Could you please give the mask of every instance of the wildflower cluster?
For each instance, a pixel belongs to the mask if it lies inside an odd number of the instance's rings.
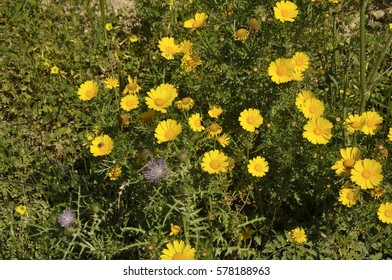
[[[268,74],[271,76],[271,80],[277,84],[286,83],[292,81],[303,81],[303,74],[305,70],[309,67],[309,58],[306,53],[300,52],[296,52],[292,58],[280,58],[270,63],[268,70]]]

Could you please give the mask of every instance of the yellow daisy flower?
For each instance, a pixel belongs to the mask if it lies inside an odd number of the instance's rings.
[[[106,23],[105,25],[105,29],[108,31],[112,30],[113,28],[113,27],[112,23]]]
[[[192,98],[188,97],[184,97],[186,98],[182,98],[179,102],[178,100],[176,103],[177,108],[182,110],[189,111],[193,106],[195,102]]]
[[[263,157],[259,156],[258,156],[248,161],[250,162],[247,164],[248,171],[251,175],[257,177],[261,177],[265,176],[268,171],[269,171],[269,167],[268,163]]]
[[[211,123],[213,124],[209,125],[207,129],[208,129],[209,135],[210,137],[214,136],[218,136],[222,131],[222,127],[219,124],[215,123]]]
[[[359,199],[360,198],[359,193],[356,193],[353,188],[348,187],[344,187],[340,189],[339,194],[339,201],[344,205],[348,207],[351,207],[356,204],[356,203]]]
[[[182,125],[177,123],[178,122],[172,119],[167,119],[169,120],[164,120],[160,122],[159,123],[155,130],[155,134],[154,135],[158,141],[157,140],[158,144],[176,139],[178,135],[182,132]]]
[[[383,222],[388,224],[392,224],[392,202],[387,202],[381,204],[378,210],[378,216],[379,220]]]
[[[222,114],[223,110],[220,106],[212,106],[210,110],[208,112],[209,116],[213,118],[217,118]]]
[[[111,89],[119,87],[119,83],[118,79],[111,76],[110,76],[106,78],[103,83],[104,83],[104,84],[106,88]]]
[[[362,160],[358,160],[351,171],[351,180],[363,189],[371,189],[379,185],[383,179],[382,170],[382,165],[375,160],[371,159],[366,159]]]
[[[115,167],[111,167],[108,172],[108,176],[112,181],[117,180],[120,175],[122,174],[122,170],[121,166],[113,166]]]
[[[87,81],[80,86],[78,90],[79,99],[86,101],[90,100],[96,96],[98,92],[98,85],[96,82],[89,80],[91,81]]]
[[[191,19],[184,22],[184,26],[185,28],[189,28],[193,30],[197,29],[203,26],[208,17],[205,13],[196,13],[195,17]]]
[[[94,157],[110,154],[113,148],[113,141],[110,136],[106,135],[95,137],[90,146],[90,150]]]
[[[230,138],[226,133],[224,134],[223,135],[218,137],[217,140],[219,144],[223,147],[225,147],[229,144],[231,139]]]
[[[27,207],[24,205],[19,205],[15,207],[15,212],[23,216],[23,214],[24,216],[27,210]]]
[[[294,69],[295,65],[291,59],[279,58],[275,61],[270,63],[268,70],[268,73],[271,78],[272,81],[278,84],[283,83],[285,83],[293,80]]]
[[[202,64],[202,62],[196,54],[185,53],[185,54],[181,60],[181,67],[185,69],[186,72],[189,72],[195,69],[197,66]]]
[[[59,68],[57,66],[53,66],[51,69],[51,74],[58,74],[59,72]]]
[[[388,140],[391,142],[392,142],[392,128],[389,128]]]
[[[162,255],[160,256],[161,260],[194,260],[195,251],[196,250],[189,245],[185,245],[184,241],[181,240],[180,243],[178,240],[174,240],[173,243],[168,243],[167,245],[167,249],[163,249],[162,251]]]
[[[261,115],[259,110],[257,109],[249,108],[251,109],[246,109],[241,112],[239,119],[240,124],[244,130],[251,132],[254,132],[256,128],[259,128],[263,122],[263,118]]]
[[[233,36],[235,41],[241,41],[243,44],[249,36],[250,32],[247,30],[243,28],[242,28],[240,29],[239,29],[235,32]]]
[[[297,243],[298,244],[307,242],[307,237],[304,229],[300,227],[298,227],[290,231],[290,235],[293,243]]]
[[[182,51],[183,52],[188,54],[192,53],[193,43],[189,40],[185,40],[180,43],[180,47]]]
[[[133,43],[140,41],[139,40],[138,36],[134,34],[132,34],[129,39],[130,42]]]
[[[312,98],[316,98],[313,92],[308,90],[303,90],[297,95],[296,99],[295,104],[299,110],[302,110],[302,107],[307,100]]]
[[[356,131],[361,130],[363,130],[362,129],[366,122],[366,119],[362,116],[357,115],[359,114],[352,114],[354,115],[349,115],[347,119],[343,123],[348,132],[353,133]]]
[[[224,153],[219,151],[220,150],[212,150],[210,151],[205,153],[202,160],[201,166],[203,171],[205,171],[211,174],[216,174],[222,172],[227,172],[229,163],[228,162],[228,158]]]
[[[365,125],[363,126],[361,131],[367,135],[373,135],[378,131],[381,129],[381,123],[383,122],[383,118],[376,112],[369,111],[362,113],[361,117],[365,118]]]
[[[301,108],[301,110],[305,117],[309,119],[312,118],[320,117],[324,112],[325,109],[324,104],[324,103],[316,98],[311,98],[306,100]]]
[[[306,53],[302,52],[296,52],[294,56],[293,55],[292,60],[294,63],[294,71],[306,71],[304,70],[308,69],[310,63],[309,58]]]
[[[303,137],[313,144],[327,144],[332,137],[331,130],[333,126],[331,122],[328,121],[328,120],[321,117],[317,117],[319,118],[313,118],[308,121],[308,122],[304,127]]]
[[[346,175],[350,175],[351,171],[355,164],[359,159],[360,155],[360,151],[358,148],[354,147],[346,147],[348,148],[344,148],[340,149],[340,153],[342,158],[336,162],[335,163],[331,168],[331,169],[335,170],[336,174],[339,175],[341,174]]]
[[[164,37],[159,41],[158,46],[161,52],[161,55],[168,60],[172,60],[174,59],[174,55],[180,52],[181,52],[181,48],[179,45],[175,44],[174,39],[173,37]]]
[[[200,132],[204,130],[206,128],[200,123],[202,122],[202,118],[199,113],[194,113],[196,114],[192,114],[190,118],[189,116],[188,123],[189,125],[192,130],[196,132]]]
[[[170,236],[178,235],[181,229],[182,228],[178,225],[176,225],[170,224],[171,228],[171,231],[169,235]]]
[[[139,100],[137,95],[130,94],[125,96],[121,99],[121,103],[120,104],[122,109],[126,111],[130,111],[137,108],[139,105]]]
[[[298,14],[297,6],[295,3],[288,1],[281,1],[275,4],[277,5],[274,8],[274,12],[275,18],[281,21],[282,22],[288,21],[293,23],[295,18]]]
[[[161,85],[156,88],[157,89],[152,89],[147,93],[148,97],[145,98],[148,108],[151,109],[165,113],[167,112],[166,108],[170,106],[175,98],[178,96],[177,90],[173,85],[169,84],[161,84]]]
[[[247,229],[243,231],[240,234],[240,239],[242,240],[246,240],[251,238],[255,232],[253,229]]]
[[[142,89],[137,83],[137,79],[132,79],[131,76],[129,76],[127,77],[128,83],[125,87],[123,91],[123,94],[136,94]]]

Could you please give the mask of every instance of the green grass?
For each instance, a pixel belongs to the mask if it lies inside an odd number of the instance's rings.
[[[392,202],[392,165],[390,159],[392,144],[387,138],[392,121],[391,78],[391,15],[386,1],[343,1],[337,4],[295,0],[300,12],[293,22],[280,22],[274,16],[275,1],[237,0],[195,1],[175,1],[171,10],[168,2],[137,0],[133,13],[116,14],[105,1],[50,1],[46,6],[35,0],[13,1],[7,0],[0,3],[0,202],[0,259],[159,259],[166,244],[176,239],[185,241],[196,249],[195,259],[392,259],[391,225],[378,220],[377,210],[382,203]],[[360,189],[347,177],[337,175],[331,168],[340,157],[339,149],[355,145],[361,152],[360,159],[375,159],[382,165],[382,195],[378,198],[371,197],[371,190]],[[312,144],[302,136],[307,120],[295,105],[296,96],[304,89],[311,90],[325,105],[324,117],[333,123],[332,138],[326,145]],[[303,80],[275,85],[268,73],[270,63],[281,57],[288,58],[301,51],[310,56],[310,67],[305,71]],[[177,43],[189,39],[202,64],[187,73],[181,66],[181,53],[173,61],[161,57],[158,42],[164,37],[174,37]],[[144,99],[149,91],[163,83],[170,83],[178,89],[178,96],[165,114],[157,111],[151,123],[143,122],[141,115],[148,109]],[[350,115],[375,110],[384,120],[375,135],[347,132],[342,122]],[[201,113],[205,128],[216,121],[232,139],[227,147],[221,147],[214,137],[208,137],[206,132],[194,133],[187,123],[192,113]],[[201,169],[203,154],[217,148],[235,161],[231,172],[209,174]],[[139,107],[127,113],[119,105],[129,75],[143,88],[139,93]],[[182,132],[175,140],[158,144],[154,132],[159,122],[171,118],[182,124]],[[168,177],[156,184],[148,182],[143,175],[150,158],[164,158],[170,171]],[[107,133],[114,141],[114,150],[106,156],[95,157],[90,153],[88,134],[95,136]],[[258,108],[264,120],[255,133],[244,131],[238,120],[240,113],[247,108]],[[264,177],[253,177],[247,170],[248,161],[257,156],[265,157],[270,169]],[[79,86],[89,79],[99,83],[99,95],[88,101],[81,101],[77,94]],[[339,189],[349,183],[360,195],[360,199],[350,208],[339,202]],[[197,12],[204,12],[209,16],[204,27],[193,31],[183,27],[183,23]],[[260,21],[260,30],[251,32],[244,43],[233,39],[236,30],[248,27],[250,17]],[[61,227],[58,220],[64,208],[76,212],[76,222],[69,228]],[[295,245],[289,231],[301,226],[307,234],[307,242]],[[178,110],[174,102],[189,96],[196,102],[190,111]],[[109,75],[119,79],[119,88],[107,90],[102,83]],[[121,166],[123,172],[117,180],[109,180],[108,171],[115,166]],[[212,105],[222,106],[223,114],[215,120],[207,112]],[[169,236],[171,224],[180,225],[179,236]],[[19,205],[25,205],[28,211],[22,216],[14,210]],[[121,115],[129,116],[129,126],[120,124]],[[242,234],[249,229],[255,233],[248,239],[243,239]],[[386,13],[377,20],[372,12],[381,10]],[[51,75],[52,66],[57,66],[61,72]],[[112,23],[113,30],[105,30],[105,23]],[[130,42],[131,35],[137,35],[138,42]]]

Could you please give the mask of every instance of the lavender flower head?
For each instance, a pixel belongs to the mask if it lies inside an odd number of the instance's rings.
[[[145,173],[144,174],[145,179],[151,182],[152,183],[157,183],[168,175],[168,169],[164,160],[165,159],[151,159],[147,164]]]
[[[64,209],[59,218],[59,222],[62,227],[67,228],[73,225],[75,222],[76,217],[75,212],[71,211],[73,210],[66,209],[65,211]]]

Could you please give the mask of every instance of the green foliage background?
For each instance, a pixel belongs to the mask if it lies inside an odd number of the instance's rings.
[[[170,11],[168,1],[136,0],[136,16],[124,24],[124,19],[114,14],[103,1],[72,0],[66,5],[54,0],[45,6],[35,0],[15,1],[6,0],[0,3],[0,98],[0,202],[0,259],[158,259],[167,243],[176,238],[188,241],[196,250],[196,259],[390,259],[392,255],[392,228],[377,219],[377,209],[382,202],[391,201],[392,165],[387,155],[392,148],[392,143],[387,141],[388,129],[392,127],[391,78],[391,53],[389,49],[378,67],[377,60],[391,33],[387,26],[391,21],[391,11],[376,21],[370,12],[380,9],[386,10],[388,1],[369,1],[366,30],[368,74],[376,67],[376,78],[369,83],[370,95],[365,110],[376,110],[384,119],[381,131],[374,136],[357,135],[355,139],[344,134],[342,122],[349,113],[360,112],[359,60],[359,28],[346,29],[358,19],[359,2],[351,0],[338,4],[295,1],[301,12],[294,23],[281,23],[273,17],[273,0],[259,1],[254,0],[176,1]],[[330,168],[340,156],[339,149],[353,143],[359,147],[363,157],[375,158],[383,165],[383,196],[376,200],[367,193],[350,209],[338,202],[339,190],[345,181]],[[147,108],[144,102],[128,115],[131,120],[128,129],[117,124],[122,111],[119,104],[128,75],[136,77],[143,89],[140,96],[145,96],[148,90],[166,82],[175,85],[181,98],[189,96],[195,100],[195,106],[189,113],[171,107],[167,115],[157,114],[152,123],[143,123],[140,116]],[[206,127],[214,121],[207,114],[210,105],[220,105],[224,111],[218,122],[232,139],[230,145],[221,149],[235,161],[234,172],[211,176],[200,169],[203,153],[218,147],[218,143],[204,134],[196,134],[186,125],[190,113],[201,112]],[[312,90],[326,105],[325,117],[334,123],[332,141],[326,145],[313,145],[301,136],[306,120],[295,106],[295,97],[303,89]],[[298,51],[306,52],[311,59],[311,67],[307,70],[303,81],[276,85],[267,74],[269,63],[280,57],[291,57]],[[158,41],[165,36],[173,37],[178,41],[191,40],[203,64],[187,74],[182,71],[180,57],[168,62],[159,54]],[[176,141],[157,145],[154,135],[156,124],[169,116],[183,124],[183,131]],[[171,171],[169,178],[158,184],[151,184],[143,178],[145,163],[155,157],[165,158]],[[94,158],[90,152],[86,132],[110,135],[114,140],[115,148],[109,156]],[[265,121],[257,134],[246,133],[239,125],[238,115],[246,108],[259,108]],[[259,155],[265,157],[271,168],[265,177],[257,180],[247,172],[247,160]],[[76,90],[86,79],[100,82],[99,96],[88,102],[79,101]],[[245,43],[233,40],[233,34],[239,28],[247,28],[250,17],[261,21],[260,31],[251,33]],[[194,32],[183,28],[183,23],[197,12],[205,12],[209,16],[206,26]],[[58,223],[60,213],[67,208],[77,212],[77,225],[64,230]],[[291,242],[288,232],[295,227],[304,227],[309,241],[301,245]],[[120,78],[120,89],[110,90],[104,88],[102,82],[109,74]],[[119,164],[124,171],[117,181],[107,179],[108,169]],[[180,237],[169,237],[170,223],[181,225]],[[19,204],[27,205],[27,212],[23,217],[14,211]],[[240,234],[249,229],[255,230],[252,238],[243,240]],[[60,68],[60,74],[50,75],[52,65]],[[135,43],[129,41],[130,34],[136,34],[140,40]],[[115,29],[106,31],[105,23],[112,23]]]

